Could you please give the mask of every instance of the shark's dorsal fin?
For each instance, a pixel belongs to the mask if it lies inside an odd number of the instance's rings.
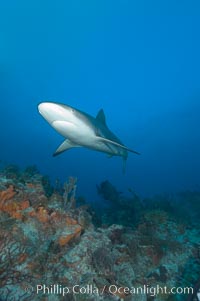
[[[96,119],[102,123],[103,124],[107,126],[106,124],[106,120],[105,115],[103,109],[100,109],[96,117]]]

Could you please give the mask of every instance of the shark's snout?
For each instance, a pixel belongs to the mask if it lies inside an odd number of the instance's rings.
[[[51,124],[55,121],[59,120],[62,121],[66,120],[67,116],[67,111],[61,105],[51,102],[43,102],[38,105],[38,107],[39,113]]]

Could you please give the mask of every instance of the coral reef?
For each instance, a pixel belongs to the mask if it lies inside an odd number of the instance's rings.
[[[109,202],[114,214],[109,217],[111,210],[108,206],[104,215],[98,217],[101,222],[97,228],[94,224],[94,220],[97,215],[91,215],[92,209],[76,196],[77,179],[70,177],[63,187],[58,189],[52,187],[47,177],[40,175],[36,167],[30,167],[21,172],[17,167],[10,166],[0,171],[0,221],[1,225],[0,240],[0,300],[11,301],[39,300],[44,301],[58,300],[81,301],[86,300],[90,301],[111,300],[144,301],[181,300],[190,301],[195,300],[199,284],[200,252],[199,225],[196,221],[191,225],[188,220],[181,219],[177,221],[174,214],[175,206],[168,203],[162,204],[158,197],[153,201],[142,200],[130,189],[131,196],[126,197],[117,191],[112,184],[106,182],[98,187],[99,193]],[[157,286],[170,288],[177,287],[195,287],[195,292],[180,294],[166,294],[161,290],[156,293],[144,291],[144,287],[148,288]],[[134,289],[138,289],[139,293],[135,293]]]

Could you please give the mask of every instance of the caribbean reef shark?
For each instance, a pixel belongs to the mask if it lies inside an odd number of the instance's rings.
[[[75,147],[85,147],[94,150],[106,153],[111,157],[114,156],[122,156],[124,164],[125,169],[125,163],[128,156],[128,151],[139,155],[139,153],[133,150],[126,147],[118,138],[115,134],[110,131],[106,123],[106,120],[104,112],[101,108],[96,117],[96,119],[88,114],[67,105],[51,102],[43,102],[38,105],[39,112],[50,125],[60,134],[65,137],[64,141],[57,149],[53,155],[55,156],[65,151]]]

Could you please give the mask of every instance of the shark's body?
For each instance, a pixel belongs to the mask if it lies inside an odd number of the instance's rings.
[[[109,154],[111,156],[121,156],[126,161],[128,155],[128,151],[139,154],[123,145],[121,141],[117,137],[117,136],[110,131],[106,124],[105,116],[103,110],[100,110],[95,118],[81,111],[66,105],[50,102],[43,102],[38,105],[39,112],[54,129],[60,134],[66,138],[63,143],[59,146],[54,155],[58,155],[64,151],[70,149],[74,147],[84,147]]]

